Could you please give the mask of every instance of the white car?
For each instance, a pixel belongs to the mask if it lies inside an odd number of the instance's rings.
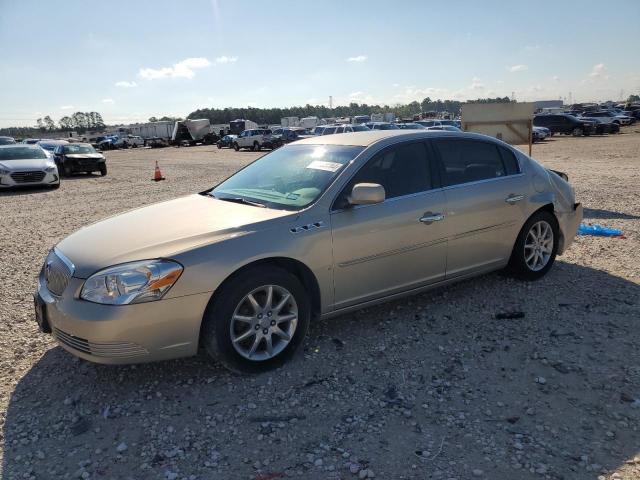
[[[263,148],[273,149],[280,145],[280,142],[274,142],[274,137],[272,137],[271,130],[267,129],[252,129],[248,130],[244,130],[233,142],[233,148],[237,151],[243,148],[248,148],[254,151],[259,151]]]
[[[142,137],[133,135],[128,135],[121,137],[112,144],[117,148],[144,147],[144,140]]]
[[[14,145],[6,145],[0,146],[0,190],[13,187],[26,186],[36,186],[38,185],[56,188],[60,187],[60,178],[57,167],[53,159],[48,156],[42,148],[36,145],[22,144],[16,144]]]

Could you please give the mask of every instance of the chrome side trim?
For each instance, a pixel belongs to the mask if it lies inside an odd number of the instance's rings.
[[[387,251],[372,255],[351,260],[337,264],[340,267],[347,267],[390,256],[409,252],[443,243],[448,240],[445,238],[435,240],[431,241]]]
[[[449,237],[449,240],[455,240],[471,236],[478,234],[505,228],[515,225],[516,221],[511,221],[502,223],[465,232]]]

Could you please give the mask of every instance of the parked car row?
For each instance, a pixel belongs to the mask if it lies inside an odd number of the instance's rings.
[[[631,120],[608,115],[599,115],[603,112],[588,112],[577,115],[567,113],[547,114],[542,114],[534,116],[533,122],[534,128],[539,127],[544,127],[548,129],[551,135],[556,134],[563,134],[577,136],[588,136],[592,134],[612,134],[619,133],[621,125],[627,125],[631,124]]]

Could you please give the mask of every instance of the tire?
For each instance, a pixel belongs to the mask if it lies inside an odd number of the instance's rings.
[[[236,143],[234,143],[233,146],[234,150],[237,152],[240,150],[239,145]]]
[[[61,184],[59,181],[57,184],[51,185],[51,189],[54,190],[59,188]]]
[[[221,149],[222,147],[222,145],[218,143],[217,146],[218,149]]]
[[[571,133],[574,137],[582,136],[584,132],[582,128],[578,127],[577,127],[573,129]]]
[[[308,329],[311,313],[310,301],[304,288],[296,276],[284,269],[272,266],[256,266],[230,278],[213,297],[205,313],[201,337],[201,341],[210,357],[220,362],[231,371],[238,373],[256,373],[270,370],[280,366],[290,359],[303,340]],[[276,313],[276,306],[271,310],[255,310],[247,298],[252,294],[260,309],[264,306],[268,308],[267,293],[270,286],[272,290],[272,305],[285,301],[283,295],[285,291],[290,294],[290,301]],[[278,313],[284,312],[284,316],[297,315],[297,321],[278,321]],[[288,341],[274,329],[291,334]],[[271,357],[267,349],[268,345],[267,338],[271,338],[272,345]],[[233,319],[241,316],[243,320]],[[234,343],[232,336],[236,337]]]
[[[254,142],[253,145],[253,151],[258,152],[261,150],[261,146],[260,145],[258,142]]]
[[[107,174],[107,166],[105,165],[100,167],[100,172],[101,176],[106,176]]]
[[[549,271],[553,264],[557,253],[559,237],[559,227],[556,217],[551,213],[544,210],[540,210],[532,215],[523,226],[516,240],[509,262],[509,269],[514,276],[523,280],[532,281],[540,279]],[[545,232],[545,226],[550,229],[552,236],[551,241],[547,240],[541,243],[542,250],[536,250],[536,243],[534,238],[538,232],[538,225],[542,226],[540,232]],[[544,247],[549,248],[549,242],[551,243],[550,250],[545,254]],[[531,255],[527,252],[532,252],[534,257],[527,261],[527,257]],[[539,252],[540,256],[536,253]]]
[[[68,177],[72,176],[72,172],[69,166],[65,164],[63,164],[62,169],[63,176]]]

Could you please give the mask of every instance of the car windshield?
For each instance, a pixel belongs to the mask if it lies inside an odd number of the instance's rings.
[[[64,153],[69,154],[79,154],[92,153],[96,153],[95,149],[91,145],[83,144],[73,144],[64,147]]]
[[[274,151],[254,162],[225,181],[209,192],[216,198],[233,201],[260,204],[271,208],[291,210],[297,210],[305,207],[316,201],[324,191],[345,166],[364,149],[359,146],[327,145],[297,145],[293,144]]]
[[[59,144],[60,143],[47,143],[39,142],[38,145],[42,148],[49,151],[53,151]]]
[[[354,132],[357,131],[367,131],[371,130],[365,125],[359,124],[355,125],[352,125],[352,128]]]
[[[0,161],[5,160],[17,160],[40,159],[44,159],[48,158],[46,153],[40,148],[36,148],[24,146],[14,146],[10,147],[0,148]]]
[[[392,124],[380,124],[378,128],[381,130],[394,130],[399,128],[396,125]]]
[[[0,145],[9,145],[14,144],[16,143],[14,139],[10,137],[0,137]]]

